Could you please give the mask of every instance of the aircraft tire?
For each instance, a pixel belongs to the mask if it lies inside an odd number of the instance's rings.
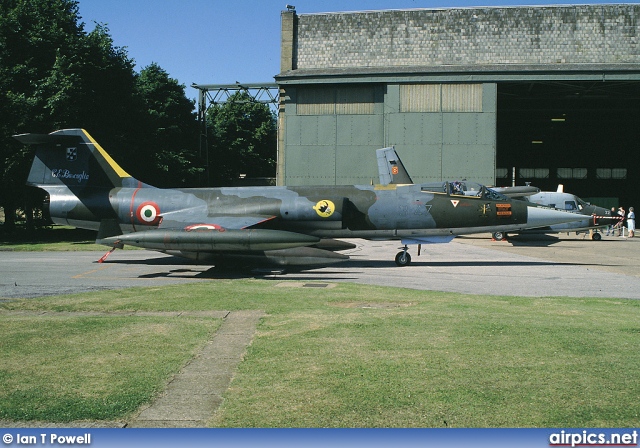
[[[600,241],[601,239],[601,234],[599,233],[593,233],[592,238],[590,238],[594,241]]]
[[[506,236],[504,232],[494,232],[492,235],[493,239],[494,239],[497,241],[502,241]]]
[[[397,266],[402,267],[409,265],[411,262],[411,257],[409,253],[404,251],[402,251],[397,254],[395,258],[395,262]]]

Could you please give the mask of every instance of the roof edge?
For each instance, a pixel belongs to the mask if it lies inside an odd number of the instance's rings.
[[[563,64],[506,64],[472,65],[411,66],[334,68],[324,69],[301,69],[286,71],[274,76],[277,84],[285,84],[297,81],[308,82],[314,80],[321,82],[326,82],[350,78],[367,78],[370,82],[396,77],[400,78],[415,77],[440,77],[449,76],[453,78],[466,76],[471,77],[499,78],[503,76],[524,76],[529,75],[536,77],[547,74],[553,76],[594,75],[604,77],[617,74],[628,75],[640,75],[640,63],[600,64]]]

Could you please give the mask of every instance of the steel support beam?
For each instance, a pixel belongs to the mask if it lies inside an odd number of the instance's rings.
[[[207,111],[212,106],[229,102],[254,102],[264,104],[269,104],[278,114],[279,96],[279,86],[274,83],[246,84],[247,83],[223,84],[213,84],[201,85],[193,83],[191,86],[199,91],[198,100],[198,117],[200,137],[199,140],[199,156],[205,163],[205,179],[201,182],[201,186],[210,186],[210,180],[208,141],[206,118]],[[238,92],[244,92],[249,96],[249,100],[237,101],[231,97]]]

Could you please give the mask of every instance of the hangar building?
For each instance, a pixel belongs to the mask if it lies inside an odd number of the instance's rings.
[[[280,90],[278,183],[289,185],[337,184],[367,184],[378,181],[375,149],[394,145],[416,183],[449,179],[467,179],[491,185],[523,185],[525,181],[549,191],[564,183],[566,190],[603,205],[640,205],[637,182],[640,168],[640,4],[617,4],[613,5],[589,5],[396,10],[313,14],[297,14],[294,9],[281,12],[281,72],[275,77]]]

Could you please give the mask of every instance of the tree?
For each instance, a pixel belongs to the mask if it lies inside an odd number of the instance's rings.
[[[29,152],[21,149],[10,137],[13,133],[26,132],[27,126],[31,132],[45,132],[49,130],[50,118],[46,106],[47,98],[41,90],[52,75],[52,69],[58,55],[74,47],[74,42],[84,34],[82,25],[78,24],[78,2],[66,0],[0,0],[0,205],[5,211],[6,227],[13,227],[15,210],[18,206],[19,198],[23,197]]]
[[[256,102],[245,92],[237,92],[229,98],[227,102],[210,107],[207,113],[207,122],[210,152],[209,159],[210,170],[215,183],[221,185],[230,185],[243,174],[248,178],[267,177],[275,177],[275,169],[277,153],[277,130],[275,114],[270,110],[268,105]]]
[[[113,41],[106,26],[97,24],[94,30],[76,41],[73,52],[59,51],[51,71],[50,77],[45,80],[41,94],[47,100],[46,107],[51,118],[51,129],[57,129],[61,127],[81,127],[95,133],[105,130],[117,130],[116,134],[125,134],[136,126],[141,104],[135,96],[137,75],[134,70],[135,64],[128,56],[125,49],[113,46]]]
[[[134,71],[135,64],[124,48],[115,47],[107,26],[97,24],[92,32],[86,33],[78,13],[78,3],[74,0],[0,0],[0,206],[5,212],[5,228],[12,227],[16,208],[28,208],[27,203],[42,200],[41,192],[23,186],[34,154],[32,148],[22,148],[11,136],[18,133],[31,132],[47,133],[62,128],[84,128],[105,147],[124,169],[134,176],[151,181],[157,180],[160,185],[183,186],[190,184],[195,168],[192,162],[197,146],[197,123],[193,113],[194,105],[184,94],[184,88],[154,63],[139,75]]]
[[[144,136],[146,151],[141,151],[136,158],[148,161],[145,165],[149,167],[143,178],[157,186],[164,187],[193,186],[197,185],[197,175],[202,170],[197,163],[198,127],[193,101],[186,98],[184,91],[185,86],[178,84],[177,80],[170,78],[166,71],[153,62],[142,70],[137,80],[137,93],[142,102],[145,114],[142,132]],[[150,159],[153,163],[149,164]]]
[[[40,95],[45,98],[49,121],[47,132],[63,128],[84,128],[105,147],[126,170],[139,166],[131,156],[139,150],[139,136],[143,113],[143,103],[137,95],[137,75],[134,69],[135,64],[123,48],[115,47],[107,27],[98,23],[93,31],[83,35],[75,41],[73,51],[59,51],[48,78],[43,80]]]

